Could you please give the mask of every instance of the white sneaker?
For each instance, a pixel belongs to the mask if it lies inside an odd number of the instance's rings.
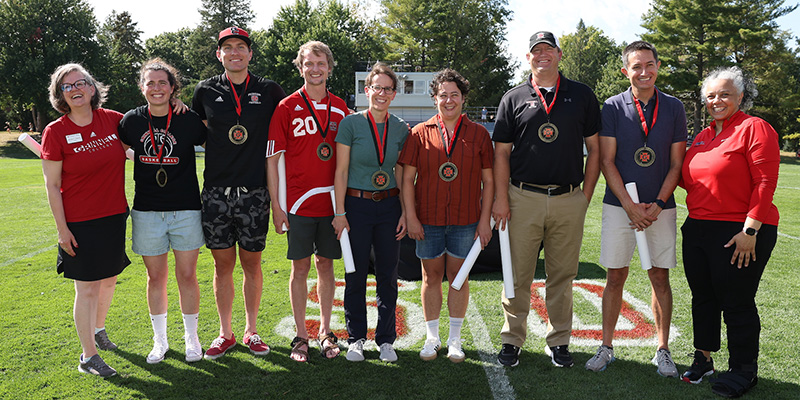
[[[356,362],[360,361],[364,361],[363,349],[364,345],[365,339],[361,339],[349,344],[349,345],[346,357],[347,360]]]
[[[465,358],[465,354],[462,348],[461,339],[453,339],[448,341],[448,351],[447,356],[450,361],[454,363],[462,362]]]
[[[441,344],[440,338],[428,338],[424,344],[422,349],[419,354],[421,359],[427,361],[433,360],[437,357]]]
[[[603,345],[599,346],[595,355],[586,362],[585,367],[588,370],[599,372],[604,371],[611,362],[615,361],[615,358],[613,348]]]
[[[652,361],[654,365],[658,366],[657,371],[658,374],[665,377],[678,377],[678,373],[677,368],[673,360],[672,360],[670,351],[662,348],[657,351]]]
[[[191,336],[185,336],[185,358],[186,362],[195,362],[201,360],[203,357],[203,351],[199,339],[197,335]]]
[[[166,336],[154,336],[153,338],[154,344],[153,348],[146,358],[146,362],[150,364],[155,364],[160,362],[164,359],[165,355],[169,348],[169,345]]]
[[[391,343],[384,343],[380,345],[380,355],[379,357],[381,361],[388,362],[397,362],[398,357]]]

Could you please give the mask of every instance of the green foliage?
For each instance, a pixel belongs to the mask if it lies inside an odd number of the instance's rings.
[[[108,61],[109,65],[107,69],[96,73],[98,79],[110,85],[109,95],[105,107],[123,112],[136,107],[143,102],[142,96],[138,86],[139,72],[144,56],[144,50],[141,40],[142,31],[137,28],[137,23],[133,21],[131,15],[126,11],[119,13],[111,12],[98,35],[98,39],[101,45],[105,48],[109,55]]]
[[[297,0],[294,5],[282,7],[276,16],[269,31],[259,31],[254,33],[254,60],[252,64],[253,71],[276,81],[288,92],[298,89],[303,85],[303,80],[292,62],[296,57],[299,46],[311,40],[322,41],[330,47],[337,64],[328,80],[329,89],[335,94],[343,98],[355,92],[354,72],[356,71],[356,61],[379,58],[383,53],[373,21],[364,20],[358,15],[356,7],[348,5],[337,0],[323,0],[316,7],[312,7],[308,0]]]
[[[609,54],[609,56],[602,68],[601,75],[598,81],[595,89],[595,93],[598,99],[601,103],[610,97],[625,91],[630,86],[630,82],[626,76],[621,72],[622,63],[621,58],[621,54],[625,44],[618,46],[616,53]]]
[[[597,86],[603,75],[604,67],[611,62],[615,65],[619,65],[619,62],[613,63],[614,59],[619,60],[621,51],[614,41],[603,34],[603,31],[593,26],[586,26],[581,18],[574,33],[565,35],[559,38],[559,45],[564,53],[559,66],[560,71],[568,78],[581,82],[596,90]]]
[[[447,67],[457,70],[471,82],[471,92],[467,101],[471,105],[496,105],[509,86],[515,66],[505,50],[506,23],[511,16],[507,0],[384,0],[380,2],[386,10],[382,26],[382,35],[388,42],[388,59],[398,64],[401,70],[407,68],[411,71],[435,71]],[[524,44],[514,44],[519,48],[523,48]]]
[[[0,85],[6,95],[0,96],[4,108],[18,109],[22,108],[31,110],[37,130],[41,130],[49,120],[58,114],[49,105],[47,88],[50,76],[57,66],[70,62],[81,62],[90,72],[97,73],[105,69],[105,52],[95,38],[97,23],[91,7],[83,0],[0,0],[0,53]]]

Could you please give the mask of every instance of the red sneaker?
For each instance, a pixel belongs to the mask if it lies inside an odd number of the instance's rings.
[[[245,334],[243,343],[248,346],[251,352],[256,355],[267,355],[270,351],[269,346],[262,341],[257,333],[253,333],[251,334]]]
[[[211,344],[209,348],[205,353],[204,359],[214,360],[222,356],[230,349],[236,345],[236,340],[233,334],[230,339],[227,339],[222,336],[220,336],[214,340]]]

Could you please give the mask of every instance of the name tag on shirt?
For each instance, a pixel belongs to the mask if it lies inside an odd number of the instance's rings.
[[[82,142],[82,137],[80,133],[74,133],[76,134],[72,134],[66,135],[66,140],[68,144],[72,144],[80,142]]]

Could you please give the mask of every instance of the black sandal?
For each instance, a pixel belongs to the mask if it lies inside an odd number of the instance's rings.
[[[332,356],[331,354],[335,349],[339,350],[338,342],[338,338],[331,332],[324,335],[320,336],[319,340],[320,344],[320,352],[323,357],[329,359],[335,358],[341,351],[336,351]]]
[[[309,358],[308,350],[309,348],[308,340],[300,337],[295,337],[290,344],[292,348],[290,355],[296,355],[304,357],[304,360],[297,360],[293,358],[292,359],[299,362],[307,362]],[[304,350],[300,347],[305,346],[306,349]]]
[[[753,387],[757,384],[758,380],[757,376],[751,373],[743,372],[725,372],[727,373],[720,374],[718,378],[712,380],[712,392],[718,395],[728,398],[737,398],[748,392]],[[749,375],[751,378],[747,379]]]

